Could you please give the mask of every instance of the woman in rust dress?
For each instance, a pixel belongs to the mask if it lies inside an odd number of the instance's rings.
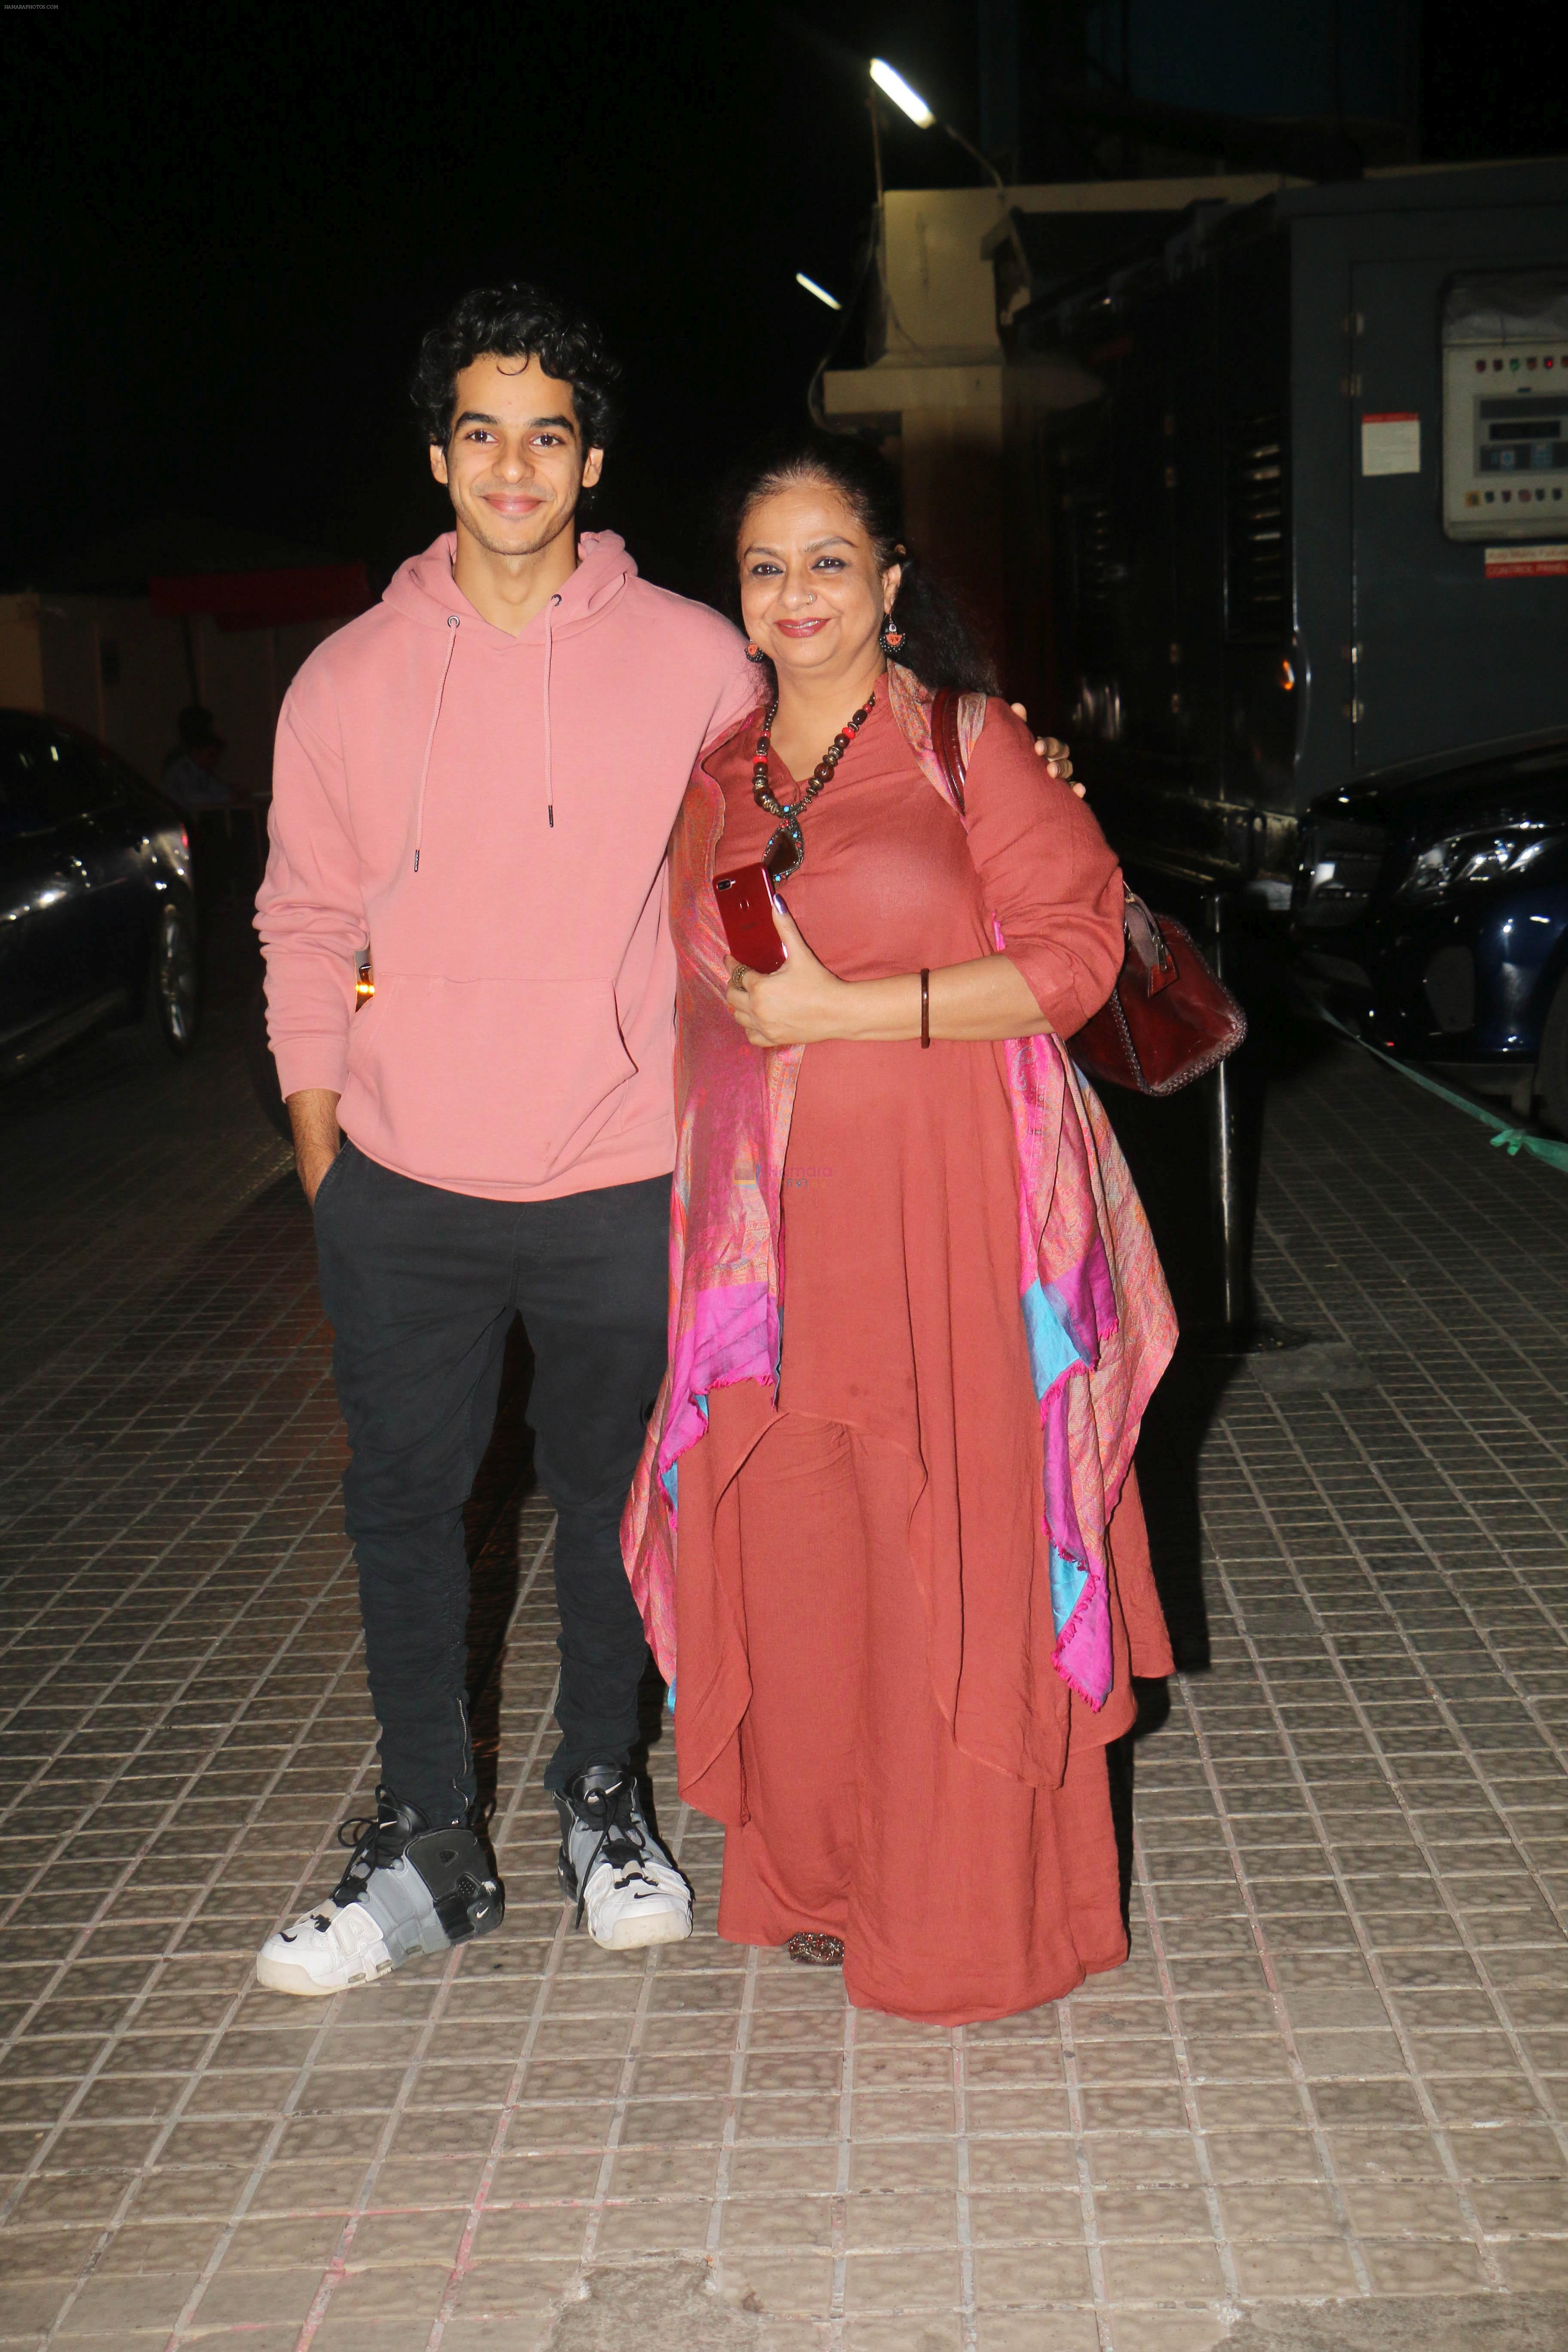
[[[973,702],[963,817],[920,754],[932,688],[982,690],[991,683],[960,621],[900,545],[892,478],[857,444],[808,444],[751,478],[737,511],[742,614],[759,668],[759,712],[700,765],[672,849],[672,921],[681,962],[679,1070],[685,1165],[732,1148],[707,1066],[742,1050],[784,1145],[769,1185],[766,1143],[741,1150],[700,1236],[675,1228],[677,1315],[684,1250],[707,1245],[729,1317],[721,1339],[672,1336],[672,1369],[626,1522],[628,1566],[666,1669],[647,1561],[662,1529],[673,1551],[677,1746],[682,1794],[727,1826],[719,1933],[842,1965],[852,2000],[941,2023],[1000,2016],[1058,1997],[1127,1954],[1104,1748],[1133,1721],[1132,1679],[1172,1669],[1129,1460],[1139,1412],[1169,1351],[1168,1309],[1151,1247],[1134,1301],[1100,1302],[1101,1351],[1133,1338],[1100,1591],[1106,1688],[1080,1691],[1061,1665],[1053,1600],[1071,1576],[1043,1511],[1041,1377],[1020,1300],[1019,1084],[1005,1041],[1073,1033],[1108,997],[1122,955],[1122,881],[1096,823],[1002,701]],[[712,877],[764,858],[775,875],[801,850],[775,919],[788,959],[775,973],[718,964]],[[763,1280],[749,1283],[748,1206],[761,1198]],[[1096,1106],[1099,1157],[1115,1152]]]

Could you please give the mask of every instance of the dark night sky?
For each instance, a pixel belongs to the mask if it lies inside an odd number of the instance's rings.
[[[61,0],[58,9],[0,16],[4,198],[0,240],[0,414],[7,458],[0,486],[0,586],[43,577],[73,550],[163,509],[204,515],[388,566],[442,526],[403,390],[417,333],[466,283],[498,275],[533,276],[597,311],[627,360],[628,428],[602,494],[601,519],[625,529],[655,576],[699,586],[705,576],[706,509],[715,473],[756,429],[795,416],[833,321],[791,282],[798,267],[845,291],[873,192],[864,100],[865,58],[880,49],[965,129],[975,129],[973,8],[961,0],[804,0],[793,10],[744,6],[413,9],[407,6],[89,5]],[[1484,14],[1473,0],[1428,0],[1423,57],[1428,152],[1543,152],[1563,141],[1531,51],[1544,7]],[[911,186],[966,177],[964,159],[941,136],[905,131],[889,151],[889,180]]]

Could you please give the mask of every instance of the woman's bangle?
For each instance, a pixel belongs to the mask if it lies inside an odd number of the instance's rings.
[[[920,974],[921,991],[921,1045],[923,1049],[929,1049],[931,1043],[929,1018],[929,1003],[930,971],[928,968],[922,968]]]

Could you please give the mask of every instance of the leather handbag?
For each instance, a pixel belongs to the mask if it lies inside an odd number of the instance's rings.
[[[1067,1042],[1079,1070],[1098,1084],[1110,1083],[1152,1096],[1168,1096],[1206,1073],[1237,1047],[1247,1033],[1247,1019],[1241,1006],[1206,962],[1184,926],[1170,917],[1153,914],[1141,898],[1129,890],[1125,900],[1123,963],[1107,1003]]]
[[[1125,899],[1123,962],[1108,1003],[1066,1043],[1079,1069],[1097,1084],[1113,1084],[1152,1096],[1168,1096],[1206,1073],[1241,1045],[1247,1022],[1239,1003],[1209,966],[1182,923],[1154,913],[1131,890]],[[965,769],[959,727],[959,696],[944,690],[934,696],[931,715],[932,742],[962,815]]]

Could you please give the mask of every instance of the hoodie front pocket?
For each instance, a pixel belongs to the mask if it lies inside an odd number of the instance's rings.
[[[374,1002],[350,1029],[350,1061],[358,1139],[376,1157],[359,1097],[362,1092],[390,1164],[437,1184],[514,1187],[548,1183],[579,1160],[616,1117],[637,1071],[622,1040],[612,986],[606,982],[490,979],[464,982],[382,972]]]

